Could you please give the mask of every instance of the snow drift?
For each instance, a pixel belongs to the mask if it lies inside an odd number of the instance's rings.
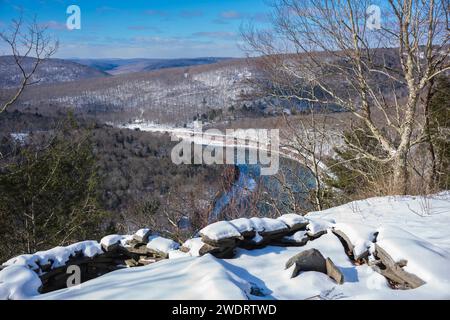
[[[320,212],[312,212],[304,217],[289,215],[276,219],[242,219],[214,224],[201,231],[202,238],[189,239],[178,251],[176,244],[159,238],[149,238],[149,245],[155,239],[159,249],[167,253],[170,258],[143,267],[129,268],[112,272],[73,288],[65,289],[45,294],[39,294],[40,276],[31,268],[38,258],[38,264],[53,261],[57,264],[61,264],[68,252],[61,251],[61,257],[52,256],[50,260],[47,254],[39,254],[11,259],[0,273],[0,298],[7,299],[256,299],[450,299],[450,274],[448,267],[450,260],[450,192],[427,197],[389,197],[366,199]],[[208,238],[219,242],[230,237],[239,243],[245,234],[273,233],[286,229],[292,230],[289,241],[300,241],[309,236],[309,241],[302,242],[302,246],[268,246],[251,250],[236,247],[234,259],[219,259],[209,254],[199,257],[199,253]],[[313,271],[303,272],[291,279],[292,269],[285,270],[285,264],[290,258],[303,251],[316,248],[325,257],[330,257],[345,278],[341,286],[325,274]],[[380,262],[376,248],[382,248],[400,271],[418,277],[422,281],[416,289],[395,290],[393,285],[376,267]],[[101,246],[92,244],[81,248],[94,255]],[[343,240],[337,236],[338,232],[344,234],[351,248],[343,246]],[[120,237],[104,238],[105,244],[121,241]],[[364,256],[363,263],[357,263],[356,256]],[[289,229],[294,226],[305,227],[301,230]],[[59,248],[52,254],[57,255]],[[311,234],[320,236],[311,238]]]

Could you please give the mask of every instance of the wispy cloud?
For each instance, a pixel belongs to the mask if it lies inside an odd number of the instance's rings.
[[[243,14],[237,11],[232,10],[230,11],[224,11],[219,14],[219,17],[223,19],[241,19],[245,16]]]
[[[200,10],[195,10],[191,11],[187,10],[182,10],[179,15],[184,18],[191,18],[200,17],[204,15],[204,12]]]
[[[223,25],[229,24],[229,21],[223,19],[217,18],[213,20],[212,19],[212,23],[216,24]]]
[[[160,10],[156,10],[150,9],[151,10],[146,10],[143,12],[147,15],[153,16],[166,17],[170,14],[169,13],[165,11]]]
[[[237,57],[242,56],[242,54],[234,42],[229,42],[220,43],[202,42],[203,43],[192,41],[190,42],[165,39],[145,39],[148,41],[136,43],[132,45],[126,45],[121,42],[120,45],[108,43],[102,44],[69,43],[58,51],[58,57],[65,58],[65,57],[96,58],[109,58],[113,57],[130,58],[142,57],[147,58],[190,58],[206,56],[217,56],[219,51],[222,56]]]
[[[104,13],[115,12],[119,11],[118,9],[113,7],[107,6],[103,6],[96,8],[96,11],[99,13]]]
[[[217,18],[212,21],[213,23],[218,24],[228,24],[231,22],[229,21],[238,20],[252,20],[257,22],[264,23],[270,22],[270,18],[269,14],[261,12],[251,13],[241,12],[233,10],[229,10],[231,11],[224,11],[219,14]]]
[[[110,43],[114,42],[119,43],[125,43],[130,46],[151,45],[164,45],[169,47],[172,46],[190,46],[194,45],[207,44],[211,43],[210,41],[206,41],[190,39],[174,37],[145,36],[138,36],[140,37],[135,37],[127,40],[123,39],[111,39]]]
[[[162,32],[160,28],[154,26],[136,25],[131,25],[133,26],[128,26],[127,30],[138,31],[151,31],[159,33]]]
[[[197,32],[192,34],[192,36],[197,37],[202,37],[218,39],[229,40],[236,40],[237,38],[237,34],[234,32],[214,31],[210,31],[212,32]]]
[[[65,23],[58,22],[58,21],[51,20],[49,21],[43,22],[39,24],[41,27],[50,29],[51,30],[67,30],[67,27]]]

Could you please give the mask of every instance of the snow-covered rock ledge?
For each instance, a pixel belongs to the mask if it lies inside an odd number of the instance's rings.
[[[107,273],[124,268],[142,266],[157,262],[168,257],[169,251],[177,250],[180,245],[169,239],[162,238],[148,229],[142,229],[131,235],[109,235],[102,238],[100,242],[94,241],[86,241],[63,247],[58,247],[45,251],[22,255],[13,258],[2,264],[0,268],[0,299],[26,299],[38,295],[67,287],[67,281],[73,271],[69,270],[68,266],[76,266],[80,268],[82,282],[94,279]]]
[[[274,219],[262,218],[240,219],[215,223],[201,230],[198,237],[187,241],[177,250],[177,243],[153,235],[146,228],[131,236],[107,236],[101,243],[77,244],[66,251],[96,258],[115,252],[133,252],[138,255],[148,251],[158,257],[155,261],[161,261],[137,268],[129,268],[112,272],[84,283],[76,290],[70,288],[39,295],[43,268],[51,263],[57,268],[72,254],[58,254],[59,261],[51,251],[32,255],[33,259],[23,256],[10,260],[0,274],[0,298],[21,299],[269,299],[450,299],[450,274],[447,269],[450,262],[450,192],[427,197],[388,197],[367,199],[320,212],[313,212],[303,217],[293,214]]]

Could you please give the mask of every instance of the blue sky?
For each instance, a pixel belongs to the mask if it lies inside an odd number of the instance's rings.
[[[4,29],[11,20],[19,15],[19,8],[23,9],[25,18],[29,18],[36,14],[40,23],[48,25],[49,31],[59,39],[61,45],[56,57],[65,58],[71,57],[90,58],[166,58],[220,56],[243,56],[238,47],[240,25],[249,21],[262,26],[268,23],[268,15],[270,8],[265,0],[123,0],[119,1],[91,0],[0,0],[0,29]],[[74,3],[81,8],[81,30],[69,31],[64,27],[67,19],[66,8]],[[0,46],[0,54],[8,54],[5,48]]]

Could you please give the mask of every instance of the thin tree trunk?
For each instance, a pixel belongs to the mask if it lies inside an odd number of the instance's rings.
[[[409,149],[406,148],[399,150],[395,158],[394,163],[394,186],[396,191],[403,195],[406,195],[408,191],[408,166],[407,162],[408,150]]]
[[[433,95],[434,79],[432,79],[428,88],[424,103],[425,107],[425,130],[426,142],[428,145],[428,150],[430,154],[431,162],[431,170],[428,182],[428,192],[432,192],[436,185],[437,181],[437,164],[436,153],[431,131],[431,121],[430,106],[431,100]]]

